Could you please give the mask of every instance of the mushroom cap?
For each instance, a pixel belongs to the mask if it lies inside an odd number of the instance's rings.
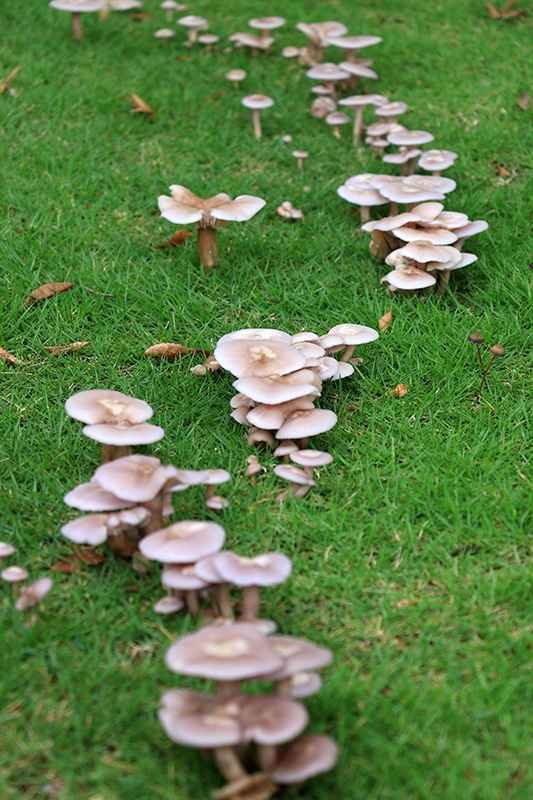
[[[387,282],[398,289],[407,290],[414,290],[433,286],[436,282],[434,278],[426,272],[413,268],[396,269],[386,275],[382,280]]]
[[[468,223],[463,226],[454,228],[454,233],[461,239],[468,238],[478,233],[483,232],[488,229],[489,226],[487,222],[483,220],[475,220]]]
[[[381,186],[379,191],[387,200],[400,203],[420,203],[427,200],[441,200],[445,198],[444,194],[435,190],[425,189],[408,184],[403,180],[399,182],[389,182]]]
[[[316,467],[326,465],[333,461],[333,456],[325,451],[321,451],[308,449],[304,449],[295,451],[289,454],[290,460],[299,465],[306,467]]]
[[[229,506],[229,501],[225,498],[218,495],[214,495],[206,499],[206,507],[212,510],[219,511],[223,510]]]
[[[85,426],[82,431],[87,437],[103,444],[123,446],[132,445],[140,445],[153,443],[162,439],[165,435],[164,430],[160,427],[146,422],[134,424],[125,421],[114,423],[103,423]]]
[[[279,457],[283,457],[299,449],[296,443],[290,440],[283,440],[279,445],[274,451],[273,455]]]
[[[407,111],[409,107],[405,102],[399,101],[389,103],[378,106],[375,110],[375,115],[384,117],[401,115]]]
[[[452,151],[433,149],[425,151],[419,159],[418,164],[422,169],[440,171],[448,168],[453,165],[453,164],[458,157],[458,154]]]
[[[135,504],[117,496],[110,491],[103,489],[97,481],[93,479],[90,482],[79,485],[65,495],[63,499],[66,504],[79,510],[92,512],[113,511],[126,508]]]
[[[197,41],[201,44],[209,45],[212,44],[216,44],[220,39],[219,35],[213,34],[202,34],[198,36]]]
[[[221,337],[217,342],[217,346],[228,341],[236,339],[260,340],[265,339],[277,339],[291,345],[292,340],[291,335],[281,330],[273,329],[256,328],[254,329],[243,329],[231,332]]]
[[[392,266],[398,266],[398,257],[402,257],[410,259],[420,264],[423,264],[434,261],[445,264],[449,262],[456,263],[459,261],[459,254],[456,248],[443,245],[434,245],[429,241],[415,240],[392,252],[386,257],[385,262]]]
[[[322,381],[334,378],[338,373],[339,369],[339,362],[334,358],[330,356],[322,357],[318,366],[313,369]],[[338,348],[330,349],[329,352],[335,352],[339,349],[344,349],[344,345],[342,345]]]
[[[292,46],[285,46],[282,51],[282,57],[287,58],[295,58],[300,56],[301,50],[300,48]]]
[[[348,32],[348,28],[342,23],[335,21],[326,21],[324,22],[309,23],[301,22],[296,24],[296,28],[306,36],[310,42],[324,46],[328,45],[328,36],[342,36]]]
[[[177,20],[177,24],[190,28],[196,29],[207,28],[209,24],[207,19],[200,16],[192,15],[187,15],[182,17]]]
[[[210,214],[214,219],[228,222],[233,221],[240,221],[238,222],[248,221],[266,205],[266,201],[258,197],[247,195],[241,195],[232,200],[227,201],[212,207],[210,210]]]
[[[15,553],[16,552],[16,548],[10,544],[5,542],[0,542],[0,558],[7,557]]]
[[[141,540],[139,547],[140,552],[149,559],[163,563],[176,564],[191,564],[220,550],[225,540],[225,530],[216,523],[193,520],[183,520],[150,534]]]
[[[268,641],[275,651],[284,661],[282,668],[268,676],[269,680],[279,681],[291,676],[296,672],[321,669],[329,665],[333,660],[332,652],[328,649],[317,645],[306,639],[289,636],[276,635],[268,637]]]
[[[373,173],[362,173],[351,176],[346,180],[344,185],[353,187],[359,189],[372,189],[376,188],[374,185],[375,179],[381,177]]]
[[[29,576],[29,572],[23,568],[16,565],[12,565],[4,569],[0,574],[0,576],[4,581],[17,583],[26,580]]]
[[[365,106],[370,104],[374,104],[373,95],[353,95],[339,100],[339,105],[350,107],[354,107]]]
[[[222,343],[219,341],[214,352],[215,357],[222,367],[230,372],[238,378],[249,377],[267,377],[275,375],[284,375],[305,367],[306,361],[305,356],[292,346],[276,339],[263,339],[259,341],[244,339],[233,339]]]
[[[410,227],[407,225],[392,229],[396,238],[406,242],[419,241],[427,241],[435,245],[450,245],[457,241],[458,237],[455,233],[444,228],[433,228]]]
[[[309,720],[309,714],[303,705],[292,700],[268,695],[257,695],[246,700],[240,714],[240,721],[243,726],[245,739],[261,745],[278,745],[292,740],[304,730]]]
[[[367,35],[359,36],[347,36],[329,35],[327,38],[328,43],[344,50],[358,50],[383,42],[382,38],[378,36]]]
[[[247,412],[246,419],[248,423],[260,428],[268,430],[275,430],[279,429],[288,415],[298,409],[309,409],[314,408],[314,403],[311,398],[304,396],[282,403],[270,405],[263,402]]]
[[[378,79],[378,74],[373,70],[361,63],[355,63],[347,61],[343,61],[338,65],[342,70],[350,75],[363,78],[374,79]]]
[[[270,97],[264,94],[257,93],[248,96],[242,99],[241,102],[242,105],[253,110],[259,110],[264,109],[270,107],[274,105],[274,100]]]
[[[304,159],[308,158],[309,154],[307,151],[299,150],[295,150],[292,152],[292,156],[299,159]]]
[[[212,749],[235,746],[242,741],[242,730],[237,713],[225,713],[223,705],[221,708],[214,707],[208,713],[177,718],[166,709],[160,709],[158,713],[159,720],[169,738],[178,743],[187,746],[204,749]],[[233,705],[238,709],[238,704],[234,702]]]
[[[366,131],[367,135],[373,138],[376,137],[381,137],[388,134],[390,127],[388,123],[384,122],[376,122],[366,127]]]
[[[203,475],[208,476],[201,481],[202,484],[211,485],[219,485],[227,482],[231,480],[231,474],[227,471],[223,469],[218,468],[216,469],[209,469],[203,470]]]
[[[336,126],[349,123],[351,121],[348,115],[341,111],[335,111],[325,116],[325,121],[327,124]]]
[[[180,475],[178,470],[170,465],[162,465],[159,459],[138,454],[134,454],[105,463],[96,470],[94,478],[104,489],[126,500],[139,503],[151,500],[163,489],[167,483],[178,483]]]
[[[231,81],[241,81],[245,79],[247,75],[246,71],[242,69],[236,69],[231,70],[225,74],[225,78]]]
[[[289,464],[282,464],[274,467],[274,472],[277,476],[294,484],[306,486],[314,486],[317,484],[309,475],[299,468]]]
[[[337,194],[343,199],[353,204],[365,207],[381,205],[386,203],[387,201],[378,189],[359,189],[351,185],[345,184],[337,188]]]
[[[470,253],[462,252],[460,260],[456,263],[446,264],[441,265],[437,264],[434,266],[438,270],[442,269],[445,270],[453,270],[465,267],[470,265],[478,260],[478,256],[474,254]]]
[[[349,75],[347,71],[341,68],[336,64],[329,62],[325,62],[312,67],[306,72],[306,76],[314,80],[327,81],[329,82],[348,79]]]
[[[248,25],[254,29],[265,30],[274,30],[286,24],[286,19],[280,16],[269,16],[267,17],[255,18],[248,21]]]
[[[165,654],[165,663],[171,671],[181,674],[217,680],[241,680],[250,679],[280,669],[283,665],[283,659],[273,648],[269,640],[251,626],[243,624],[239,625],[228,624],[220,627],[212,626],[202,629],[198,632],[184,637],[170,647]]]
[[[326,116],[336,110],[337,106],[331,97],[318,97],[313,102],[311,108],[311,112],[314,117],[318,119],[325,119]]]
[[[73,13],[80,13],[100,11],[104,5],[104,0],[51,0],[48,5],[53,8]]]
[[[224,551],[217,554],[213,560],[214,568],[224,582],[243,587],[248,586],[269,586],[281,584],[287,580],[292,570],[292,563],[288,557],[280,553],[266,553],[251,558],[240,556],[230,551]]]
[[[161,573],[161,582],[164,587],[183,591],[204,589],[210,584],[200,578],[195,571],[195,563],[187,564],[166,564]]]
[[[108,532],[107,522],[110,514],[89,514],[71,521],[67,523],[60,528],[61,533],[68,539],[78,544],[87,544],[94,546],[101,544],[107,540]]]
[[[411,175],[404,178],[406,184],[421,188],[433,189],[439,192],[446,194],[454,190],[457,186],[456,182],[452,179],[440,176],[422,175]]]
[[[92,425],[102,423],[127,421],[132,424],[145,422],[153,416],[153,410],[145,401],[129,396],[117,391],[96,389],[78,392],[67,399],[65,406],[66,414],[86,424]]]
[[[269,376],[264,378],[252,377],[240,378],[232,384],[239,391],[243,392],[257,403],[272,405],[289,401],[301,397],[313,395],[318,396],[320,392],[314,382],[316,377],[310,369],[302,369],[283,376]]]
[[[266,36],[259,36],[246,32],[236,32],[229,37],[229,41],[234,41],[236,47],[248,47],[265,51],[273,44],[275,38]]]
[[[153,609],[157,614],[173,614],[182,610],[185,604],[182,599],[173,595],[166,595],[154,604]]]
[[[367,232],[372,232],[373,230],[386,231],[384,232],[400,230],[409,223],[414,222],[419,222],[420,218],[415,212],[404,212],[403,213],[383,218],[379,220],[372,220],[362,225],[361,229]],[[408,230],[414,230],[412,227]]]
[[[324,736],[310,735],[298,739],[289,745],[279,756],[276,766],[270,773],[272,780],[281,785],[299,783],[309,778],[333,768],[338,760],[339,748],[335,741],[329,737]]]
[[[161,38],[165,39],[175,37],[176,33],[173,29],[167,28],[157,29],[153,34],[155,38]]]
[[[375,340],[379,338],[379,333],[374,329],[366,326],[350,323],[343,323],[334,326],[329,330],[329,334],[335,334],[341,337],[346,345],[354,345],[367,343]]]
[[[419,130],[404,130],[406,131],[393,132],[389,133],[387,137],[389,142],[396,145],[416,146],[433,141],[435,137],[430,132]]]
[[[302,699],[316,694],[322,688],[322,680],[320,676],[313,672],[298,672],[291,676],[290,694],[293,699]]]
[[[48,576],[37,580],[31,584],[23,587],[15,604],[16,610],[22,610],[37,605],[50,591],[53,585],[53,581]]]
[[[401,164],[407,163],[410,160],[415,158],[419,155],[421,151],[417,149],[404,149],[403,151],[396,153],[388,154],[384,155],[382,159],[384,163]]]
[[[276,438],[281,439],[298,439],[323,433],[331,429],[337,423],[337,415],[333,412],[327,409],[313,409],[311,410],[299,410],[291,413],[286,419],[284,423],[276,433]]]

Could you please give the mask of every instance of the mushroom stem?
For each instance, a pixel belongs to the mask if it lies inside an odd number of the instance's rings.
[[[117,459],[131,455],[133,452],[133,447],[129,445],[118,445],[102,444],[102,464],[104,464]]]
[[[450,270],[440,270],[438,278],[438,285],[441,295],[445,296],[447,289],[451,272]]]
[[[208,273],[212,267],[214,267],[219,256],[216,241],[216,230],[210,227],[198,229],[198,243],[200,259],[206,273]]]
[[[292,687],[291,677],[287,677],[275,682],[273,691],[273,695],[277,697],[283,697],[281,698],[291,699],[291,685]]]
[[[308,436],[297,440],[298,446],[300,450],[309,448],[309,438]]]
[[[333,133],[335,138],[339,140],[341,139],[340,129],[338,125],[334,125],[333,128]]]
[[[187,590],[185,593],[185,597],[187,606],[191,614],[197,616],[200,611],[198,596],[198,592],[195,590]]]
[[[163,526],[163,518],[162,514],[163,504],[163,494],[161,491],[156,497],[149,501],[140,504],[150,512],[151,518],[145,529],[145,535],[147,535],[161,529]]]
[[[496,356],[494,355],[493,355],[486,368],[483,374],[482,379],[476,398],[476,402],[478,402],[481,394],[482,389],[486,382],[487,375],[494,360]]]
[[[389,204],[389,216],[394,216],[398,214],[398,205],[395,201],[390,201]]]
[[[234,89],[239,90],[240,86],[239,81],[236,80],[232,82],[232,84]]]
[[[297,160],[297,165],[298,169],[302,170],[303,168],[303,163],[304,159],[300,157]]]
[[[257,619],[259,611],[259,591],[258,586],[247,586],[243,588],[243,596],[242,619]]]
[[[342,362],[348,362],[352,356],[354,352],[355,348],[355,345],[347,345],[342,355],[339,360]]]
[[[354,126],[353,131],[353,142],[354,146],[357,145],[361,138],[363,127],[363,118],[364,106],[357,106],[355,110]]]
[[[240,695],[240,682],[228,680],[229,681],[217,681],[216,688],[217,686],[217,693],[216,698],[218,703],[224,703],[234,699],[236,696]]]
[[[233,747],[219,747],[214,750],[214,758],[218,768],[223,776],[228,782],[246,776],[247,774]]]
[[[82,41],[84,38],[81,21],[81,12],[71,12],[71,25],[73,38],[77,41]]]
[[[253,124],[254,134],[256,139],[260,139],[262,134],[261,124],[260,117],[260,109],[253,109]]]
[[[364,223],[369,221],[370,219],[370,208],[367,206],[361,206],[360,209],[360,214],[361,222]]]
[[[257,746],[257,760],[261,771],[269,773],[273,769],[277,761],[278,753],[276,745],[268,745],[262,744]]]
[[[173,9],[172,8],[168,8],[166,11],[166,21],[170,23],[171,22],[172,22],[173,13]]]
[[[226,581],[218,584],[218,592],[217,590],[219,610],[222,616],[229,619],[233,618],[233,606],[230,593],[229,585]]]
[[[141,537],[138,528],[124,525],[113,529],[108,530],[107,542],[110,549],[116,556],[125,557],[133,556],[138,550],[138,544]]]

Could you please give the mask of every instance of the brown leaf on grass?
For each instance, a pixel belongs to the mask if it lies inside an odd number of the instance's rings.
[[[408,392],[409,390],[407,385],[403,383],[399,384],[398,384],[396,388],[390,392],[390,394],[397,398],[401,398],[405,396]]]
[[[501,18],[501,14],[497,10],[490,2],[486,2],[486,8],[489,14],[492,18],[496,20]]]
[[[24,66],[20,66],[13,69],[8,75],[3,82],[0,83],[0,95],[10,86],[16,75]]]
[[[152,115],[155,119],[156,115],[155,112],[141,97],[131,91],[130,96],[125,96],[125,98],[132,107],[132,112],[145,114]]]
[[[495,165],[495,170],[497,174],[503,177],[508,177],[512,175],[512,173],[504,167],[500,165]]]
[[[212,351],[189,347],[173,343],[161,343],[150,347],[143,353],[147,356],[162,358],[171,361],[178,359],[188,354],[198,354],[210,356]]]
[[[59,293],[63,292],[72,288],[74,284],[67,282],[59,282],[57,283],[49,283],[42,286],[31,292],[31,295],[26,298],[23,305],[28,305],[33,303],[38,300],[43,300],[54,296]]]
[[[91,566],[98,565],[106,561],[106,557],[103,555],[92,550],[74,548],[74,552],[79,560],[85,564]]]
[[[391,309],[387,307],[386,312],[380,319],[378,325],[379,323],[379,328],[381,332],[386,331],[392,321],[392,314]]]
[[[11,364],[22,364],[23,362],[12,354],[0,347],[0,359],[6,361]]]
[[[191,233],[185,229],[181,229],[176,231],[170,239],[165,241],[158,245],[154,245],[154,249],[163,249],[169,247],[176,247],[184,243],[187,239],[191,238]]]
[[[69,354],[77,351],[91,343],[88,341],[79,341],[67,345],[55,346],[45,346],[44,349],[48,351],[52,356],[58,356],[64,354]]]
[[[153,19],[154,15],[149,13],[143,12],[138,12],[130,15],[130,19],[134,20],[138,20]]]
[[[80,566],[77,558],[66,558],[58,558],[56,562],[50,569],[54,572],[59,572],[67,574],[72,573],[81,572]]]
[[[523,110],[529,110],[529,107],[531,99],[531,95],[525,92],[520,91],[519,94],[520,99],[517,105]]]

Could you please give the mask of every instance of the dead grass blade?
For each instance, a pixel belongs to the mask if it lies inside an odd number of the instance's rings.
[[[51,355],[56,357],[60,355],[68,354],[73,353],[78,351],[91,343],[88,341],[79,341],[67,345],[53,346],[45,346],[44,349],[48,351]]]
[[[20,66],[13,69],[8,75],[2,83],[0,83],[0,95],[3,94],[6,89],[10,86],[16,75],[24,66]]]
[[[150,115],[155,119],[156,115],[154,110],[139,96],[131,91],[130,96],[125,96],[125,98],[132,107],[132,112],[145,114]]]

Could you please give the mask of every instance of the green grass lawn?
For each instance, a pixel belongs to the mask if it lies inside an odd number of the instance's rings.
[[[58,530],[73,515],[61,497],[98,466],[98,448],[62,410],[68,395],[101,386],[147,399],[167,437],[146,451],[182,468],[225,467],[234,478],[223,490],[232,503],[222,516],[228,547],[249,555],[277,548],[293,559],[294,573],[286,585],[264,592],[263,615],[277,621],[281,632],[309,638],[335,653],[321,692],[309,700],[310,732],[334,735],[342,749],[337,769],[308,783],[298,796],[312,800],[530,800],[533,793],[531,555],[531,405],[532,379],[531,111],[518,107],[519,91],[531,93],[531,17],[508,23],[491,20],[482,0],[297,2],[267,10],[262,2],[200,2],[188,11],[207,16],[223,40],[220,54],[185,49],[183,30],[165,47],[151,35],[165,20],[155,0],[144,2],[153,18],[136,21],[118,13],[101,23],[94,14],[84,16],[85,42],[71,42],[69,16],[39,3],[13,0],[1,9],[0,79],[22,64],[13,84],[19,95],[0,95],[1,288],[0,345],[24,363],[0,362],[2,487],[0,537],[18,547],[17,561],[37,579],[73,548]],[[169,673],[161,657],[171,641],[198,625],[187,616],[157,617],[151,606],[161,594],[158,573],[142,577],[109,555],[102,565],[69,574],[58,573],[40,622],[26,630],[6,588],[1,590],[0,688],[1,800],[194,800],[207,797],[222,781],[210,763],[166,738],[155,716],[164,688],[204,685]],[[387,269],[368,253],[369,236],[355,233],[356,217],[334,190],[355,172],[391,172],[365,148],[354,150],[345,128],[340,142],[309,113],[311,84],[302,67],[280,57],[282,46],[305,43],[293,24],[334,18],[347,24],[351,34],[376,33],[385,41],[367,52],[381,78],[366,87],[410,104],[404,124],[436,134],[435,147],[456,150],[460,158],[447,174],[459,183],[445,205],[491,224],[464,247],[480,261],[453,274],[446,298],[387,297],[379,279]],[[171,363],[144,358],[144,349],[161,340],[208,348],[231,329],[260,326],[323,332],[345,320],[375,327],[388,306],[394,321],[378,341],[360,348],[364,361],[346,381],[326,384],[319,404],[338,413],[338,426],[312,442],[335,455],[306,499],[275,502],[282,483],[273,474],[274,457],[261,457],[269,471],[252,487],[243,475],[250,450],[229,413],[231,377],[218,372],[200,379],[189,371],[195,359]],[[152,249],[176,229],[159,216],[156,199],[174,182],[202,195],[255,193],[269,203],[251,222],[227,226],[217,237],[224,262],[206,281],[199,266],[194,237],[177,250]],[[265,12],[288,16],[270,55],[252,59],[243,51],[224,52],[227,36]],[[494,365],[479,405],[473,402],[480,378],[475,348],[465,340],[475,330],[507,351]],[[250,113],[239,104],[244,93],[266,92],[276,104],[263,115],[263,140],[254,140]],[[178,495],[176,518],[216,518],[202,507],[202,488]],[[52,281],[72,281],[75,288],[44,302],[22,306],[29,291]],[[157,111],[155,121],[132,113],[123,95],[134,91]],[[289,132],[310,155],[302,174],[280,137]],[[274,209],[287,198],[307,215],[298,225],[280,220]],[[92,344],[76,354],[53,358],[43,348],[83,340]],[[235,92],[222,77],[233,66],[248,70],[243,92]],[[410,388],[403,400],[389,393],[401,381]]]

